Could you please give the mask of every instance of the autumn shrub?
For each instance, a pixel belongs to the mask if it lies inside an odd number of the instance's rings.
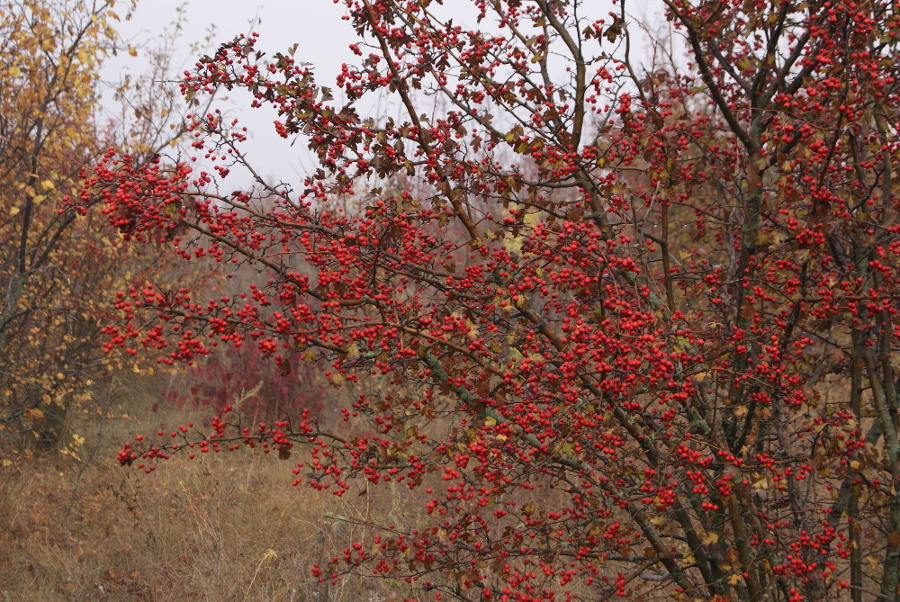
[[[140,99],[140,116],[125,117],[123,123],[106,121],[100,102],[100,73],[105,61],[117,53],[137,52],[118,37],[113,25],[135,6],[132,2],[86,2],[78,0],[16,0],[0,4],[0,36],[4,41],[0,53],[0,207],[0,417],[0,439],[11,454],[20,446],[54,447],[65,427],[69,409],[88,407],[95,385],[123,368],[130,371],[137,360],[103,350],[103,327],[115,312],[115,290],[169,276],[186,282],[199,279],[184,272],[177,274],[176,261],[158,248],[128,245],[100,210],[74,206],[81,193],[81,173],[112,143],[147,158],[181,133],[180,123],[166,116],[176,99],[161,91],[135,93],[140,77],[118,86],[117,101],[124,105]],[[166,65],[154,62],[157,71]]]

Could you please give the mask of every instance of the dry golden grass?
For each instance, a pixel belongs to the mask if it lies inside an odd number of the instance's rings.
[[[293,463],[246,451],[205,455],[194,460],[175,458],[151,474],[118,466],[114,455],[120,444],[137,433],[190,420],[201,421],[206,412],[148,411],[153,399],[152,386],[143,385],[126,392],[129,401],[115,413],[73,419],[66,440],[78,459],[60,451],[28,460],[19,454],[12,465],[0,466],[0,600],[52,602],[62,600],[357,601],[397,600],[412,594],[401,583],[357,578],[322,584],[311,577],[309,566],[336,554],[352,541],[370,537],[355,521],[399,522],[412,516],[419,507],[404,504],[405,490],[380,487],[369,495],[341,498],[291,485]],[[73,435],[85,438],[79,446]]]

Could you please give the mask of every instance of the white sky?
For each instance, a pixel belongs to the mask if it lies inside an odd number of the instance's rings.
[[[261,35],[258,47],[271,55],[298,43],[295,59],[314,64],[317,81],[332,88],[342,63],[351,61],[354,56],[347,47],[355,41],[355,33],[348,22],[341,20],[345,9],[331,0],[265,0],[261,2],[228,0],[141,0],[131,20],[118,23],[118,28],[123,37],[137,45],[160,36],[164,30],[171,30],[180,6],[184,8],[184,28],[180,35],[174,63],[176,76],[193,65],[197,58],[214,50],[220,43],[231,39],[239,33],[249,33],[251,19],[258,22],[252,29]],[[301,143],[291,147],[273,133],[274,113],[249,109],[248,101],[235,104],[228,112],[239,118],[252,134],[249,150],[251,159],[265,176],[297,180],[297,175],[309,169],[311,161]],[[123,56],[108,64],[103,79],[117,81],[122,70],[127,69],[137,75],[144,67],[142,61]],[[211,24],[216,28],[210,43],[204,43]],[[192,44],[202,44],[199,53],[189,50]],[[225,109],[220,102],[216,107]]]
[[[352,63],[356,58],[347,46],[359,41],[349,23],[341,18],[345,13],[343,3],[335,4],[333,0],[263,0],[258,2],[242,0],[141,0],[132,19],[118,24],[119,32],[137,45],[157,37],[177,19],[179,6],[184,8],[184,24],[173,63],[176,76],[193,65],[198,57],[214,50],[220,43],[231,39],[239,33],[249,33],[249,22],[254,19],[260,22],[252,28],[260,34],[258,48],[271,55],[298,43],[294,59],[314,64],[317,82],[334,88],[334,79],[344,62]],[[251,133],[250,145],[245,146],[251,163],[264,177],[296,182],[313,167],[313,162],[301,140],[292,147],[274,134],[272,122],[276,117],[273,112],[249,109],[249,102],[236,97],[228,115],[238,117]],[[660,5],[650,0],[629,0],[628,13],[659,23]],[[125,56],[108,65],[104,75],[104,79],[117,80],[122,69],[126,68],[137,74],[143,69],[141,61]],[[607,0],[595,0],[598,4],[594,8],[598,17],[605,16],[609,10],[619,10]],[[445,0],[444,10],[453,12],[456,1],[463,4],[457,8],[471,7],[470,3],[459,0]],[[203,43],[211,24],[216,28],[210,43]],[[190,51],[191,44],[202,44],[199,53]],[[640,48],[634,48],[635,55],[642,54]],[[216,108],[226,109],[220,101]]]

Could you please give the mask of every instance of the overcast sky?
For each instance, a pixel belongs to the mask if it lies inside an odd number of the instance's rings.
[[[262,44],[274,51],[299,43],[297,57],[336,73],[342,62],[352,56],[346,48],[352,41],[354,33],[347,22],[340,20],[345,9],[329,0],[266,0],[260,3],[237,0],[141,0],[131,22],[121,23],[121,31],[129,35],[154,36],[167,27],[176,19],[178,6],[183,6],[186,19],[186,29],[182,35],[185,51],[190,43],[202,41],[210,24],[214,25],[217,32],[215,42],[227,40],[239,33],[247,33],[250,20],[260,21],[253,29],[261,34]]]
[[[141,0],[131,19],[117,24],[122,37],[138,45],[158,37],[178,19],[178,8],[183,6],[183,29],[179,39],[174,63],[176,75],[191,67],[199,56],[190,50],[192,44],[202,44],[199,55],[210,53],[221,43],[240,33],[249,33],[249,23],[253,20],[257,22],[252,29],[260,34],[259,47],[271,55],[298,43],[295,59],[314,64],[318,82],[332,87],[342,63],[351,61],[353,56],[348,47],[355,39],[355,33],[347,22],[340,19],[345,12],[342,5],[337,5],[331,0],[266,0],[262,2],[249,2],[244,0]],[[246,101],[229,108],[253,133],[249,147],[251,156],[264,175],[295,181],[311,167],[311,161],[301,144],[290,147],[274,135],[272,124],[274,113],[248,109]],[[144,69],[142,61],[123,56],[107,65],[103,79],[117,81],[124,68],[136,73]],[[215,27],[215,33],[210,43],[203,45],[211,24]]]

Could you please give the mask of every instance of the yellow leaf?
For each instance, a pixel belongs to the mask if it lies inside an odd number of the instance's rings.
[[[55,186],[54,182],[51,180],[47,179],[42,181],[41,184],[42,189],[46,191],[53,189]]]
[[[10,210],[10,217],[13,217],[17,215],[20,211],[18,207],[12,207]]]
[[[134,48],[132,47],[128,49],[129,56],[136,57],[138,54],[137,50]]]
[[[712,532],[703,532],[702,535],[702,540],[701,540],[704,545],[711,545],[717,543],[719,539],[719,534]]]
[[[21,71],[18,67],[14,66],[9,68],[9,73],[11,77],[17,77],[21,75]]]
[[[437,533],[437,537],[440,542],[445,545],[449,542],[448,531],[443,528],[439,528]]]

